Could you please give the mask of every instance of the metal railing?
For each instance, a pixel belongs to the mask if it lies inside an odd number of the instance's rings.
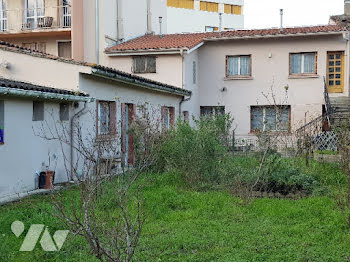
[[[56,6],[54,7],[49,7],[30,9],[2,10],[4,11],[0,11],[0,32],[8,32],[8,33],[43,29],[44,30],[62,28],[70,28],[72,19],[71,18],[71,6]]]

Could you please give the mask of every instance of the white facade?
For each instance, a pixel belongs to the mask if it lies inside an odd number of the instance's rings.
[[[119,145],[115,156],[120,156],[121,123],[122,115],[122,103],[134,104],[136,108],[135,116],[142,116],[138,106],[146,106],[154,119],[162,122],[162,107],[173,108],[174,119],[179,118],[180,106],[183,96],[177,93],[156,90],[139,84],[128,84],[117,79],[108,79],[94,74],[91,66],[56,61],[52,59],[37,57],[16,52],[6,51],[1,49],[0,53],[3,60],[11,66],[0,69],[0,77],[13,80],[29,82],[34,84],[61,89],[78,91],[91,94],[89,95],[96,100],[87,103],[82,116],[74,122],[79,124],[84,131],[83,135],[88,139],[95,139],[96,129],[97,117],[96,106],[98,101],[108,101],[116,104],[115,122],[116,126],[116,133],[113,137]],[[48,141],[40,136],[45,135],[51,136],[47,126],[52,127],[64,125],[69,134],[71,120],[75,113],[83,109],[84,103],[80,102],[79,107],[70,106],[69,120],[64,122],[59,121],[59,105],[62,101],[36,98],[36,100],[43,101],[45,110],[44,121],[33,121],[33,99],[15,97],[3,94],[0,98],[0,102],[4,101],[4,131],[5,135],[4,144],[0,144],[0,198],[6,196],[30,191],[36,188],[35,179],[35,174],[42,169],[43,164],[56,172],[55,183],[68,182],[67,169],[71,168],[68,160],[68,167],[64,165],[63,152],[70,160],[70,145],[62,145],[57,141]],[[73,164],[77,158],[77,152],[73,152]],[[33,71],[41,73],[36,75]]]

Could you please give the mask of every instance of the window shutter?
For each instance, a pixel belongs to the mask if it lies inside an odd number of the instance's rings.
[[[165,115],[166,107],[162,106],[161,109],[161,120],[163,129],[165,129]]]
[[[124,103],[122,103],[121,106],[121,117],[122,125],[121,137],[122,151],[123,155],[125,154],[126,148],[126,121],[126,116],[125,112],[126,108],[126,104]],[[124,159],[123,162],[125,162]]]
[[[170,124],[173,126],[175,123],[175,108],[173,107],[171,107],[169,108],[170,112]]]
[[[134,134],[131,132],[130,131],[129,138],[129,163],[130,165],[134,165],[135,161],[134,146]],[[130,125],[131,123],[131,126],[135,118],[136,110],[136,106],[135,104],[131,104],[129,108]]]
[[[240,6],[233,6],[233,14],[237,15],[241,15],[242,13],[242,7]]]
[[[147,57],[147,67],[146,72],[149,73],[156,73],[156,57]]]
[[[110,134],[116,134],[116,102],[111,102],[110,104],[109,102],[110,112],[110,117],[109,122],[110,120],[109,126],[110,130],[109,131]]]
[[[95,113],[96,117],[96,121],[95,125],[96,131],[96,137],[98,136],[99,132],[99,100],[96,100],[96,115]]]
[[[225,4],[224,7],[224,12],[227,14],[231,14],[231,13],[232,7],[231,9],[232,6],[228,4]]]

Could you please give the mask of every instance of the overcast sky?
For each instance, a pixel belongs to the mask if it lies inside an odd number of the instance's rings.
[[[280,23],[279,9],[284,8],[284,26],[293,26],[314,25],[327,24],[330,15],[340,14],[344,14],[344,0],[263,0],[245,0],[245,7],[244,11],[245,15],[245,28],[249,29],[258,28],[262,28],[279,27]]]

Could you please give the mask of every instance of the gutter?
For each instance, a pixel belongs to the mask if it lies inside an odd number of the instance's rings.
[[[176,95],[181,96],[187,96],[191,95],[191,91],[179,88],[167,86],[163,86],[152,83],[150,83],[137,79],[127,77],[120,75],[116,73],[107,72],[99,69],[93,68],[92,71],[92,75],[93,75],[120,82],[128,84],[130,84],[143,88],[149,89],[154,91],[158,91],[162,92]]]
[[[93,98],[84,96],[72,95],[61,94],[55,93],[47,93],[39,91],[28,90],[24,90],[11,88],[0,87],[0,95],[8,95],[24,97],[39,98],[51,100],[62,100],[76,102],[90,102],[94,99]]]

